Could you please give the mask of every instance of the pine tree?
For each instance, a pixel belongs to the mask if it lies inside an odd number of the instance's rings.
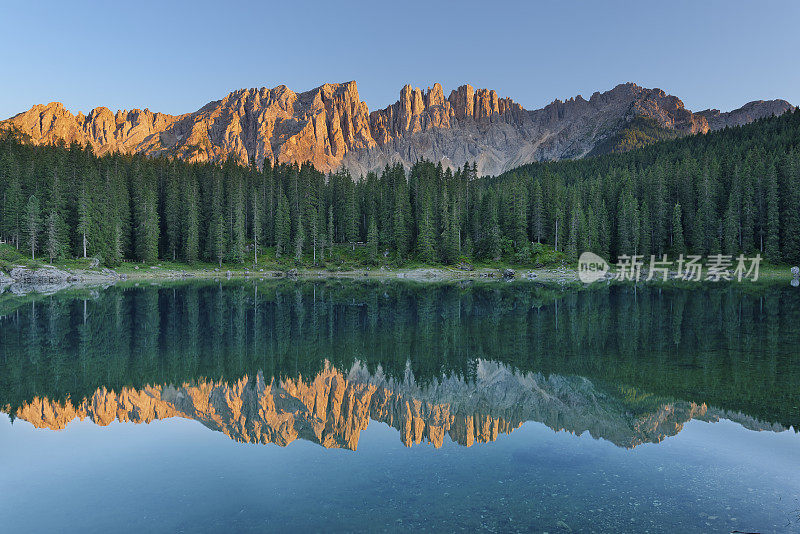
[[[276,231],[276,257],[279,257],[287,251],[290,240],[290,236],[291,222],[289,218],[289,210],[288,201],[283,192],[279,190],[278,195],[278,202],[275,225]]]
[[[676,203],[673,210],[672,225],[672,250],[674,254],[682,254],[686,252],[683,234],[682,213],[681,204]]]
[[[741,213],[742,199],[739,185],[738,174],[734,175],[728,199],[728,205],[725,213],[724,228],[724,249],[727,254],[733,254],[742,248],[741,231],[742,220]]]
[[[423,261],[428,263],[432,263],[436,260],[435,243],[435,226],[433,214],[429,199],[424,199],[422,205],[419,224],[419,233],[417,241],[417,249],[419,258]]]
[[[582,231],[581,225],[582,211],[579,195],[577,191],[573,191],[569,213],[568,230],[568,236],[565,249],[565,253],[570,260],[577,260],[578,254],[579,236]]]
[[[81,188],[78,204],[78,219],[77,232],[80,239],[80,249],[83,258],[87,258],[89,240],[89,236],[92,229],[91,208],[89,195],[87,186],[85,185]]]
[[[766,178],[766,210],[767,212],[765,258],[772,263],[778,263],[781,258],[779,246],[779,217],[778,186],[776,173],[774,165],[770,164],[767,169]]]
[[[755,225],[755,212],[754,183],[757,178],[754,174],[755,169],[751,167],[751,172],[746,174],[742,178],[741,219],[740,228],[741,240],[740,249],[749,254],[755,250],[755,241],[754,237]]]
[[[643,255],[646,259],[650,256],[652,249],[652,224],[649,206],[646,200],[643,200],[641,204],[640,216],[639,239],[637,253]]]
[[[35,256],[39,241],[39,233],[41,229],[41,220],[40,205],[36,196],[31,195],[26,203],[24,223],[25,237],[29,248],[31,252],[31,256],[35,261]]]
[[[1,230],[7,241],[19,249],[20,242],[22,213],[23,209],[22,190],[18,174],[18,167],[14,164],[10,164],[8,174],[10,174],[9,181],[4,193],[4,197],[2,226]]]
[[[55,210],[51,210],[47,216],[46,225],[47,230],[46,241],[46,249],[51,263],[61,255],[62,247],[59,234],[59,228],[61,224],[58,214]]]
[[[528,208],[528,203],[524,188],[520,186],[516,186],[512,189],[511,198],[511,238],[518,255],[524,256],[526,251],[529,251],[529,241],[527,232]]]
[[[166,239],[166,255],[173,261],[177,261],[179,246],[180,248],[181,227],[180,194],[177,176],[171,173],[165,173],[164,182],[165,180],[164,188],[165,192],[164,197],[164,205],[162,210],[164,226],[164,232]]]
[[[294,240],[295,256],[295,260],[299,263],[302,259],[303,251],[306,237],[305,236],[305,232],[303,224],[298,224],[297,229]]]
[[[501,233],[499,223],[499,218],[497,205],[494,194],[490,193],[484,198],[485,206],[484,211],[485,215],[483,220],[486,228],[486,235],[484,247],[486,257],[494,261],[499,261],[502,256]]]
[[[333,251],[334,237],[334,220],[333,207],[331,206],[328,210],[328,226],[327,239],[329,246],[329,255],[333,256],[332,255]]]
[[[411,208],[408,193],[406,187],[401,186],[396,190],[393,214],[393,231],[392,242],[399,258],[405,258],[409,250],[409,244],[411,240],[411,232],[409,226],[411,219]],[[401,179],[405,182],[405,176]]]
[[[369,259],[373,263],[377,263],[378,259],[378,228],[374,217],[371,217],[368,227],[367,240],[367,246]]]
[[[238,169],[230,173],[233,175],[228,183],[230,188],[228,197],[229,219],[229,224],[231,239],[231,246],[230,255],[233,262],[238,263],[243,262],[244,258],[246,242],[246,211],[244,190],[242,178]]]
[[[544,209],[543,202],[541,185],[539,180],[533,180],[533,191],[531,197],[531,223],[530,234],[536,239],[537,243],[541,243],[544,227],[544,218],[543,213]]]
[[[356,197],[355,186],[348,172],[347,177],[349,181],[346,190],[346,203],[345,222],[345,241],[355,244],[358,239],[358,215]]]
[[[152,167],[143,165],[139,172],[135,172],[133,180],[132,195],[134,225],[134,246],[136,259],[149,263],[154,263],[158,260],[160,229],[156,185],[156,181]],[[82,227],[78,231],[83,233]]]
[[[607,210],[605,200],[602,200],[600,209],[597,215],[598,238],[597,253],[605,258],[609,258],[612,238],[610,224]]]
[[[781,253],[782,259],[793,264],[800,263],[800,187],[796,184],[800,184],[800,156],[797,152],[793,152],[787,156],[785,165],[783,190],[786,196],[785,205],[783,211],[782,224],[783,246]]]
[[[183,245],[182,256],[184,261],[191,263],[196,262],[199,256],[200,244],[199,236],[198,189],[196,181],[192,177],[188,177],[184,183],[182,194],[183,194],[181,205],[183,212],[182,229],[183,227]]]
[[[446,263],[454,263],[458,258],[460,250],[460,246],[458,234],[458,229],[457,214],[452,212],[452,215],[448,216],[445,223],[447,226],[442,237],[442,260]]]
[[[637,200],[634,198],[629,181],[622,193],[619,201],[620,211],[618,226],[617,247],[617,255],[634,255],[640,253],[640,234],[641,230],[639,209]]]
[[[251,229],[253,238],[254,256],[254,263],[258,264],[258,248],[262,233],[262,213],[261,204],[263,197],[262,192],[258,189],[254,188],[252,193],[251,204],[252,215],[251,216]]]
[[[66,231],[62,213],[63,207],[63,201],[61,191],[61,186],[57,169],[54,169],[52,181],[50,185],[50,198],[48,205],[45,224],[46,228],[45,247],[51,263],[56,259],[61,257],[64,253],[65,246],[67,239],[65,235]]]
[[[219,215],[216,220],[212,222],[210,238],[211,244],[211,249],[213,252],[215,259],[218,263],[220,269],[226,252],[225,221],[222,215]]]

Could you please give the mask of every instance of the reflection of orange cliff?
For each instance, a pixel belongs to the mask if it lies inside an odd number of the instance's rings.
[[[500,364],[482,361],[477,366],[475,381],[449,377],[423,385],[417,384],[409,370],[400,381],[385,377],[380,371],[371,374],[358,363],[346,374],[328,366],[311,380],[291,379],[266,381],[260,372],[255,378],[245,377],[230,383],[203,381],[176,386],[148,386],[140,389],[124,388],[118,392],[99,389],[90,397],[77,404],[36,398],[17,410],[15,415],[39,428],[63,429],[74,419],[88,417],[98,425],[107,425],[115,420],[142,423],[172,417],[193,419],[238,441],[253,443],[273,443],[284,446],[299,438],[315,442],[327,447],[356,449],[361,431],[373,420],[384,422],[398,430],[406,447],[426,440],[440,448],[447,433],[454,442],[467,446],[495,440],[501,434],[507,434],[527,421],[539,421],[554,429],[604,438],[622,447],[632,447],[645,442],[657,442],[680,431],[684,423],[693,418],[712,420],[731,414],[710,413],[706,406],[692,403],[664,403],[646,416],[632,417],[617,400],[599,391],[587,380],[581,377],[545,376],[537,373],[519,374]],[[764,428],[756,421],[744,421],[745,427]]]

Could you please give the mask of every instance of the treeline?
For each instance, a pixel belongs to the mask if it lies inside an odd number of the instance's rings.
[[[612,258],[622,254],[751,254],[760,253],[770,261],[797,263],[800,259],[800,110],[747,125],[655,144],[630,152],[580,160],[529,164],[484,182],[486,190],[518,190],[528,198],[528,235],[530,239],[552,244],[572,257],[587,249]]]
[[[772,261],[800,262],[800,113],[796,112],[737,128],[661,143],[631,152],[581,160],[526,165],[500,177],[478,179],[475,163],[453,171],[427,161],[418,161],[407,173],[399,164],[355,181],[346,171],[325,175],[309,165],[285,164],[198,164],[136,156],[109,155],[99,158],[79,146],[33,147],[9,132],[0,141],[0,238],[37,258],[97,257],[110,266],[126,259],[148,262],[168,260],[242,263],[256,261],[266,248],[276,257],[324,265],[334,244],[364,243],[371,263],[409,261],[454,263],[460,260],[504,260],[524,264],[540,260],[546,244],[572,259],[586,249],[613,258],[621,254],[705,253],[761,253]]]
[[[19,141],[13,134],[0,139],[0,238],[30,255],[51,260],[69,257],[96,257],[110,266],[126,259],[148,262],[164,260],[224,262],[237,263],[257,261],[267,246],[277,258],[293,258],[299,262],[323,263],[333,244],[367,244],[372,262],[385,255],[391,260],[454,261],[460,256],[471,257],[471,238],[463,229],[479,225],[476,212],[469,203],[477,197],[469,190],[476,177],[474,164],[454,173],[427,162],[418,162],[408,176],[400,164],[356,183],[346,171],[325,175],[310,165],[285,164],[239,165],[230,160],[222,164],[191,164],[180,161],[119,155],[94,156],[91,149],[78,146],[36,147]]]

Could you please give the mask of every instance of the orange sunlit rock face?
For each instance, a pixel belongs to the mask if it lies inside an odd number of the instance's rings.
[[[34,144],[76,143],[92,146],[97,155],[116,152],[180,158],[192,162],[222,161],[231,158],[243,164],[253,160],[260,166],[265,159],[281,163],[311,163],[324,173],[345,167],[355,178],[397,163],[409,166],[422,157],[452,168],[475,162],[480,175],[497,174],[523,164],[535,161],[582,157],[637,116],[651,120],[656,126],[684,134],[702,133],[715,129],[744,124],[773,114],[778,115],[794,107],[784,100],[756,101],[725,114],[713,109],[697,113],[686,110],[681,100],[658,89],[647,89],[628,82],[586,100],[580,96],[563,101],[557,100],[539,110],[527,110],[509,98],[500,97],[496,91],[463,85],[446,95],[439,83],[425,90],[404,85],[395,104],[371,112],[360,98],[356,82],[330,83],[299,94],[282,85],[272,88],[236,90],[190,114],[172,115],[136,109],[113,112],[101,106],[87,114],[74,115],[58,102],[36,106],[0,123],[0,130],[14,127],[28,135]]]
[[[100,388],[90,397],[77,403],[35,398],[17,410],[14,415],[40,428],[62,430],[73,420],[88,418],[98,425],[108,425],[114,421],[140,423],[176,417],[195,420],[240,442],[287,445],[299,438],[317,443],[327,448],[357,449],[360,434],[372,420],[386,423],[399,431],[401,441],[407,446],[427,442],[438,448],[443,446],[446,436],[463,447],[493,441],[503,434],[509,434],[526,421],[539,421],[554,429],[606,439],[621,447],[631,448],[646,442],[658,442],[679,432],[685,422],[692,419],[716,420],[722,417],[734,419],[749,427],[781,430],[744,417],[710,410],[705,405],[685,402],[664,403],[651,413],[637,417],[630,416],[618,400],[598,390],[586,378],[518,374],[499,364],[482,361],[478,365],[474,382],[448,376],[432,384],[418,385],[409,370],[402,381],[385,378],[379,370],[374,374],[358,364],[345,374],[328,365],[315,377],[267,381],[262,374],[229,382],[203,381],[172,386],[148,386],[140,389],[124,388],[118,392]]]

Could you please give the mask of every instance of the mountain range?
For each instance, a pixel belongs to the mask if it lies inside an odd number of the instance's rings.
[[[446,95],[439,83],[424,90],[405,85],[396,104],[372,112],[360,98],[355,81],[327,84],[299,94],[282,85],[274,88],[240,89],[191,113],[172,115],[137,109],[113,112],[101,106],[84,115],[72,113],[58,102],[38,106],[0,122],[0,130],[14,128],[27,135],[34,144],[78,143],[92,146],[98,155],[115,152],[175,157],[194,162],[219,161],[232,157],[242,164],[252,159],[260,165],[265,158],[282,163],[309,162],[324,172],[347,169],[355,178],[398,162],[408,167],[422,157],[453,168],[475,161],[480,175],[495,175],[529,162],[559,160],[634,148],[657,140],[742,125],[766,116],[779,115],[795,107],[785,100],[754,101],[728,113],[713,109],[692,113],[679,98],[658,89],[649,89],[627,82],[605,92],[595,92],[588,100],[579,95],[564,101],[556,100],[542,109],[530,110],[492,90],[463,85]]]
[[[622,448],[632,448],[644,443],[657,443],[680,432],[686,422],[695,419],[706,421],[732,420],[751,430],[784,431],[781,425],[762,422],[743,414],[714,409],[703,403],[661,399],[634,415],[629,404],[583,377],[515,372],[504,364],[483,360],[477,362],[474,381],[452,376],[421,384],[408,369],[404,378],[394,381],[379,370],[372,374],[361,362],[342,372],[327,364],[317,376],[279,379],[265,377],[263,373],[230,382],[203,380],[174,385],[149,385],[139,389],[125,388],[115,392],[102,387],[78,403],[36,397],[15,411],[14,417],[28,421],[37,428],[64,429],[72,420],[88,418],[102,426],[117,420],[140,423],[175,417],[192,419],[239,442],[286,445],[299,438],[330,448],[357,449],[360,433],[373,421],[383,422],[399,431],[401,441],[407,446],[427,441],[440,448],[447,437],[464,446],[493,441],[530,421],[541,422],[552,429],[606,440]]]

